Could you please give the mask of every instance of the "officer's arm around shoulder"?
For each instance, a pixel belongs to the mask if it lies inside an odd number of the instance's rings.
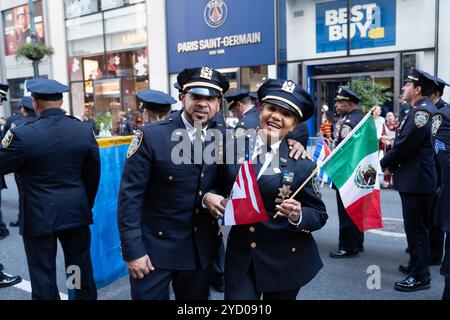
[[[24,131],[27,131],[26,125],[17,128],[8,130],[4,137],[2,141],[2,145],[0,151],[0,173],[2,175],[17,171],[23,164],[26,158],[26,150],[27,152],[26,142],[27,140],[23,138],[28,134]]]

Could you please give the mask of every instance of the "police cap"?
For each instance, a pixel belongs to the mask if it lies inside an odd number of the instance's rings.
[[[209,67],[203,67],[199,68],[189,68],[185,69],[178,75],[177,80],[182,92],[187,93],[192,93],[197,95],[214,97],[223,95],[228,91],[229,87],[229,83],[226,77],[221,73],[216,70]]]
[[[308,120],[313,115],[314,107],[313,101],[310,95],[300,86],[291,80],[269,79],[258,89],[258,97],[261,102],[266,102],[277,106],[292,112],[298,117],[301,122]]]
[[[350,89],[346,87],[340,87],[338,90],[337,95],[335,99],[335,101],[348,101],[352,102],[356,104],[360,103],[362,101],[355,92]]]
[[[27,96],[26,96],[21,99],[21,106],[25,108],[26,109],[30,110],[34,110],[33,105],[33,99],[31,97]]]
[[[9,87],[9,86],[5,84],[1,84],[0,82],[0,102],[3,101],[7,101],[7,94]]]
[[[420,86],[423,88],[432,88],[436,86],[436,82],[435,77],[430,74],[427,72],[418,69],[414,67],[412,67],[406,79],[405,78],[405,82],[411,82],[418,86]]]
[[[229,104],[239,101],[245,98],[257,99],[257,95],[248,91],[248,90],[241,89],[237,91],[236,91],[225,96],[225,98]]]
[[[44,101],[58,101],[63,99],[63,93],[69,91],[68,87],[54,80],[41,78],[37,78],[28,81],[26,86],[28,90],[32,93],[33,98]]]
[[[450,86],[447,82],[440,78],[436,76],[434,76],[436,84],[435,89],[434,91],[438,91],[440,94],[441,95],[443,94],[445,87],[446,86]]]
[[[137,97],[140,102],[142,102],[142,107],[150,110],[156,112],[167,113],[170,109],[172,104],[176,103],[175,99],[169,95],[163,92],[155,90],[150,89],[146,89],[141,91],[137,93]]]

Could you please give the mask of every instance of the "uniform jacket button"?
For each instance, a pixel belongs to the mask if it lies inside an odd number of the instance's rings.
[[[252,242],[250,246],[251,246],[252,249],[255,249],[257,245],[256,244],[255,242]]]
[[[254,227],[253,226],[249,228],[249,231],[253,233],[256,231]]]
[[[159,236],[163,236],[163,232],[161,231],[159,232],[158,233]]]
[[[296,252],[296,248],[292,248],[291,250],[294,254]]]

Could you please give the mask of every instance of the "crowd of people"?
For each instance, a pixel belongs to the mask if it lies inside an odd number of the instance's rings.
[[[305,122],[314,114],[314,100],[301,86],[290,80],[268,79],[255,94],[243,89],[229,94],[229,82],[223,74],[209,67],[184,69],[178,76],[176,85],[183,109],[170,113],[171,106],[177,101],[161,91],[147,89],[137,94],[145,124],[135,129],[124,112],[116,127],[116,135],[135,135],[129,147],[118,195],[118,227],[123,258],[129,271],[132,299],[170,299],[170,283],[177,300],[207,300],[210,284],[224,292],[226,300],[264,299],[295,300],[303,286],[312,280],[323,266],[312,232],[322,229],[328,217],[316,179],[308,180],[317,166],[305,154],[309,136]],[[53,80],[35,78],[26,84],[33,97],[22,100],[24,119],[5,123],[5,133],[0,151],[0,174],[15,173],[18,179],[20,208],[18,224],[23,238],[31,281],[33,299],[60,299],[56,282],[56,240],[62,244],[66,266],[77,265],[82,271],[81,287],[74,289],[74,299],[97,299],[90,254],[90,225],[92,221],[92,209],[99,184],[100,170],[99,150],[95,138],[96,126],[88,112],[84,114],[82,122],[65,114],[61,107],[63,94],[69,88]],[[441,271],[445,278],[444,299],[450,299],[450,272],[448,200],[448,164],[450,108],[441,98],[446,82],[414,67],[405,81],[399,119],[390,111],[382,118],[383,110],[379,105],[371,109],[377,131],[383,188],[393,187],[400,193],[410,261],[399,269],[408,276],[393,285],[396,290],[411,292],[431,288],[429,265],[444,258]],[[225,249],[219,224],[230,201],[232,187],[244,158],[254,161],[255,175],[269,221],[236,225],[231,228]],[[334,108],[323,105],[320,131],[333,147],[340,145],[364,117],[358,106],[363,100],[350,88],[341,86],[336,95]],[[346,212],[340,192],[336,189],[339,220],[339,241],[337,250],[330,252],[330,257],[335,259],[356,257],[364,250],[364,236]],[[220,158],[235,150],[232,162],[206,162],[202,151],[216,143],[222,146],[214,156]],[[239,120],[232,122],[233,140],[224,140],[227,122],[220,113],[224,100],[228,103],[231,114]],[[186,138],[187,147],[179,150],[185,162],[178,164],[173,161],[173,151],[181,146],[171,138],[174,132]],[[6,274],[0,270],[0,286],[10,286],[20,281],[20,277]],[[436,242],[432,241],[432,218],[440,223],[435,224]],[[209,130],[220,131],[222,135],[207,138]],[[6,99],[7,86],[1,86],[2,100]],[[446,254],[443,258],[444,232],[446,232]],[[280,162],[278,167],[270,166],[277,158]],[[302,185],[301,191],[290,197]]]

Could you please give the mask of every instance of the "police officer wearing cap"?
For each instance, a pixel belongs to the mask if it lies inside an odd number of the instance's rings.
[[[242,132],[249,129],[256,129],[259,125],[259,111],[255,106],[253,101],[257,97],[252,93],[247,90],[241,89],[232,93],[231,93],[225,97],[228,103],[234,114],[239,120],[235,128],[237,136],[240,130]]]
[[[4,221],[3,220],[1,208],[0,209],[0,240],[5,239],[10,233]],[[9,87],[8,85],[4,84],[0,84],[0,105],[1,105],[3,101],[7,101],[7,94]],[[1,190],[7,188],[7,186],[3,175],[0,175],[0,207],[1,205]]]
[[[364,234],[358,228],[345,210],[339,190],[336,189],[336,193],[339,221],[339,245],[338,250],[330,253],[330,258],[342,258],[357,257],[359,253],[364,251],[363,243],[364,239]],[[356,106],[362,101],[354,91],[346,87],[340,87],[335,99],[336,103],[336,111],[341,117],[341,126],[335,141],[336,148],[357,125],[363,118],[363,114]]]
[[[68,87],[53,80],[36,78],[27,82],[27,88],[32,94],[38,119],[10,130],[3,140],[0,152],[0,174],[14,172],[18,173],[22,180],[23,197],[21,199],[22,216],[20,220],[20,230],[23,238],[31,282],[32,298],[49,300],[60,299],[56,281],[56,265],[57,239],[61,244],[64,253],[66,270],[70,266],[78,266],[78,275],[80,279],[80,287],[74,289],[71,298],[78,299],[96,299],[97,295],[90,256],[90,231],[89,226],[92,222],[92,210],[99,182],[100,174],[99,148],[92,131],[79,120],[65,115],[65,111],[61,109],[63,101],[63,93],[68,91]]]
[[[21,125],[38,120],[34,110],[33,101],[32,97],[27,96],[22,98],[21,103],[21,107],[20,112],[22,116],[19,120],[13,122],[10,128],[15,128]],[[10,222],[10,227],[19,227],[19,220],[21,216],[21,208],[20,206],[22,194],[21,178],[16,172],[14,175],[18,190],[19,198],[19,211],[18,220],[15,222]]]
[[[213,216],[222,217],[226,205],[224,197],[229,197],[242,162],[242,155],[247,153],[255,164],[255,171],[261,196],[269,221],[248,225],[236,225],[232,227],[228,237],[225,266],[225,300],[256,300],[262,299],[295,300],[301,287],[313,279],[322,266],[317,246],[311,233],[323,227],[328,217],[317,186],[317,179],[310,180],[294,199],[289,198],[311,175],[316,165],[309,159],[294,159],[289,157],[289,145],[285,136],[299,123],[311,117],[313,113],[313,102],[308,93],[292,81],[269,79],[259,88],[258,95],[262,105],[260,116],[260,129],[257,134],[247,139],[245,150],[239,149],[239,139],[235,139],[227,147],[226,152],[235,151],[234,163],[223,165],[224,179],[222,196],[206,194],[205,200]],[[222,204],[218,211],[218,202]]]
[[[204,300],[208,299],[210,269],[212,261],[217,252],[219,226],[217,222],[202,206],[202,199],[205,194],[214,188],[218,174],[218,165],[205,161],[201,154],[213,143],[222,143],[223,137],[208,137],[211,129],[216,129],[212,120],[218,111],[222,97],[229,88],[229,82],[223,74],[209,67],[184,69],[177,78],[181,93],[182,110],[171,114],[167,120],[141,126],[129,148],[120,188],[118,208],[118,223],[122,247],[122,254],[130,273],[131,294],[133,299],[151,299],[164,300],[169,299],[169,285],[171,280],[176,299],[187,300]],[[178,162],[180,156],[183,161]]]
[[[169,95],[163,92],[155,90],[150,89],[146,89],[137,93],[137,99],[141,104],[141,108],[143,112],[144,123],[154,123],[160,121],[165,120],[169,114],[171,109],[171,105],[176,103],[175,99]]]
[[[435,154],[440,168],[438,180],[439,182],[439,192],[436,203],[437,225],[440,229],[446,233],[445,248],[445,252],[444,257],[440,271],[445,278],[445,286],[442,298],[444,300],[450,300],[450,214],[450,204],[449,200],[450,194],[450,105],[447,104],[436,112],[432,119],[431,131]]]
[[[444,252],[444,241],[445,235],[443,231],[439,227],[435,225],[435,221],[434,217],[431,225],[429,234],[430,240],[430,265],[439,265],[441,264]],[[431,98],[433,103],[436,107],[439,110],[448,104],[441,98],[444,92],[445,87],[449,85],[447,82],[438,77],[434,77],[436,84],[432,93]],[[440,174],[440,166],[438,160],[436,163],[438,178],[439,179]],[[434,216],[437,214],[436,209],[438,208],[434,207],[433,212]]]
[[[400,125],[392,149],[387,152],[381,163],[383,169],[388,168],[394,175],[394,187],[400,194],[402,206],[405,230],[410,256],[410,266],[408,275],[403,281],[395,282],[394,289],[401,291],[416,291],[430,288],[429,260],[430,256],[429,243],[429,231],[433,205],[437,188],[437,177],[433,149],[430,138],[432,116],[437,110],[430,98],[435,84],[433,75],[412,67],[403,87],[403,98],[414,107],[411,110]],[[402,266],[400,270],[407,268]]]
[[[0,262],[0,288],[2,288],[9,287],[21,282],[21,277],[19,276],[11,275],[4,272],[3,273],[4,267]],[[7,101],[7,92],[10,86],[3,84],[0,83],[0,105],[1,105],[3,101]],[[1,210],[0,211],[0,228],[3,226],[7,231],[6,227],[7,226],[3,224]],[[1,203],[1,192],[0,194],[0,205]],[[0,231],[1,233],[1,228]]]
[[[440,78],[435,76],[434,78],[436,83],[434,87],[432,95],[431,94],[432,101],[435,105],[438,110],[447,105],[447,102],[442,99],[442,96],[444,92],[444,90],[446,86],[450,86],[447,82]]]

